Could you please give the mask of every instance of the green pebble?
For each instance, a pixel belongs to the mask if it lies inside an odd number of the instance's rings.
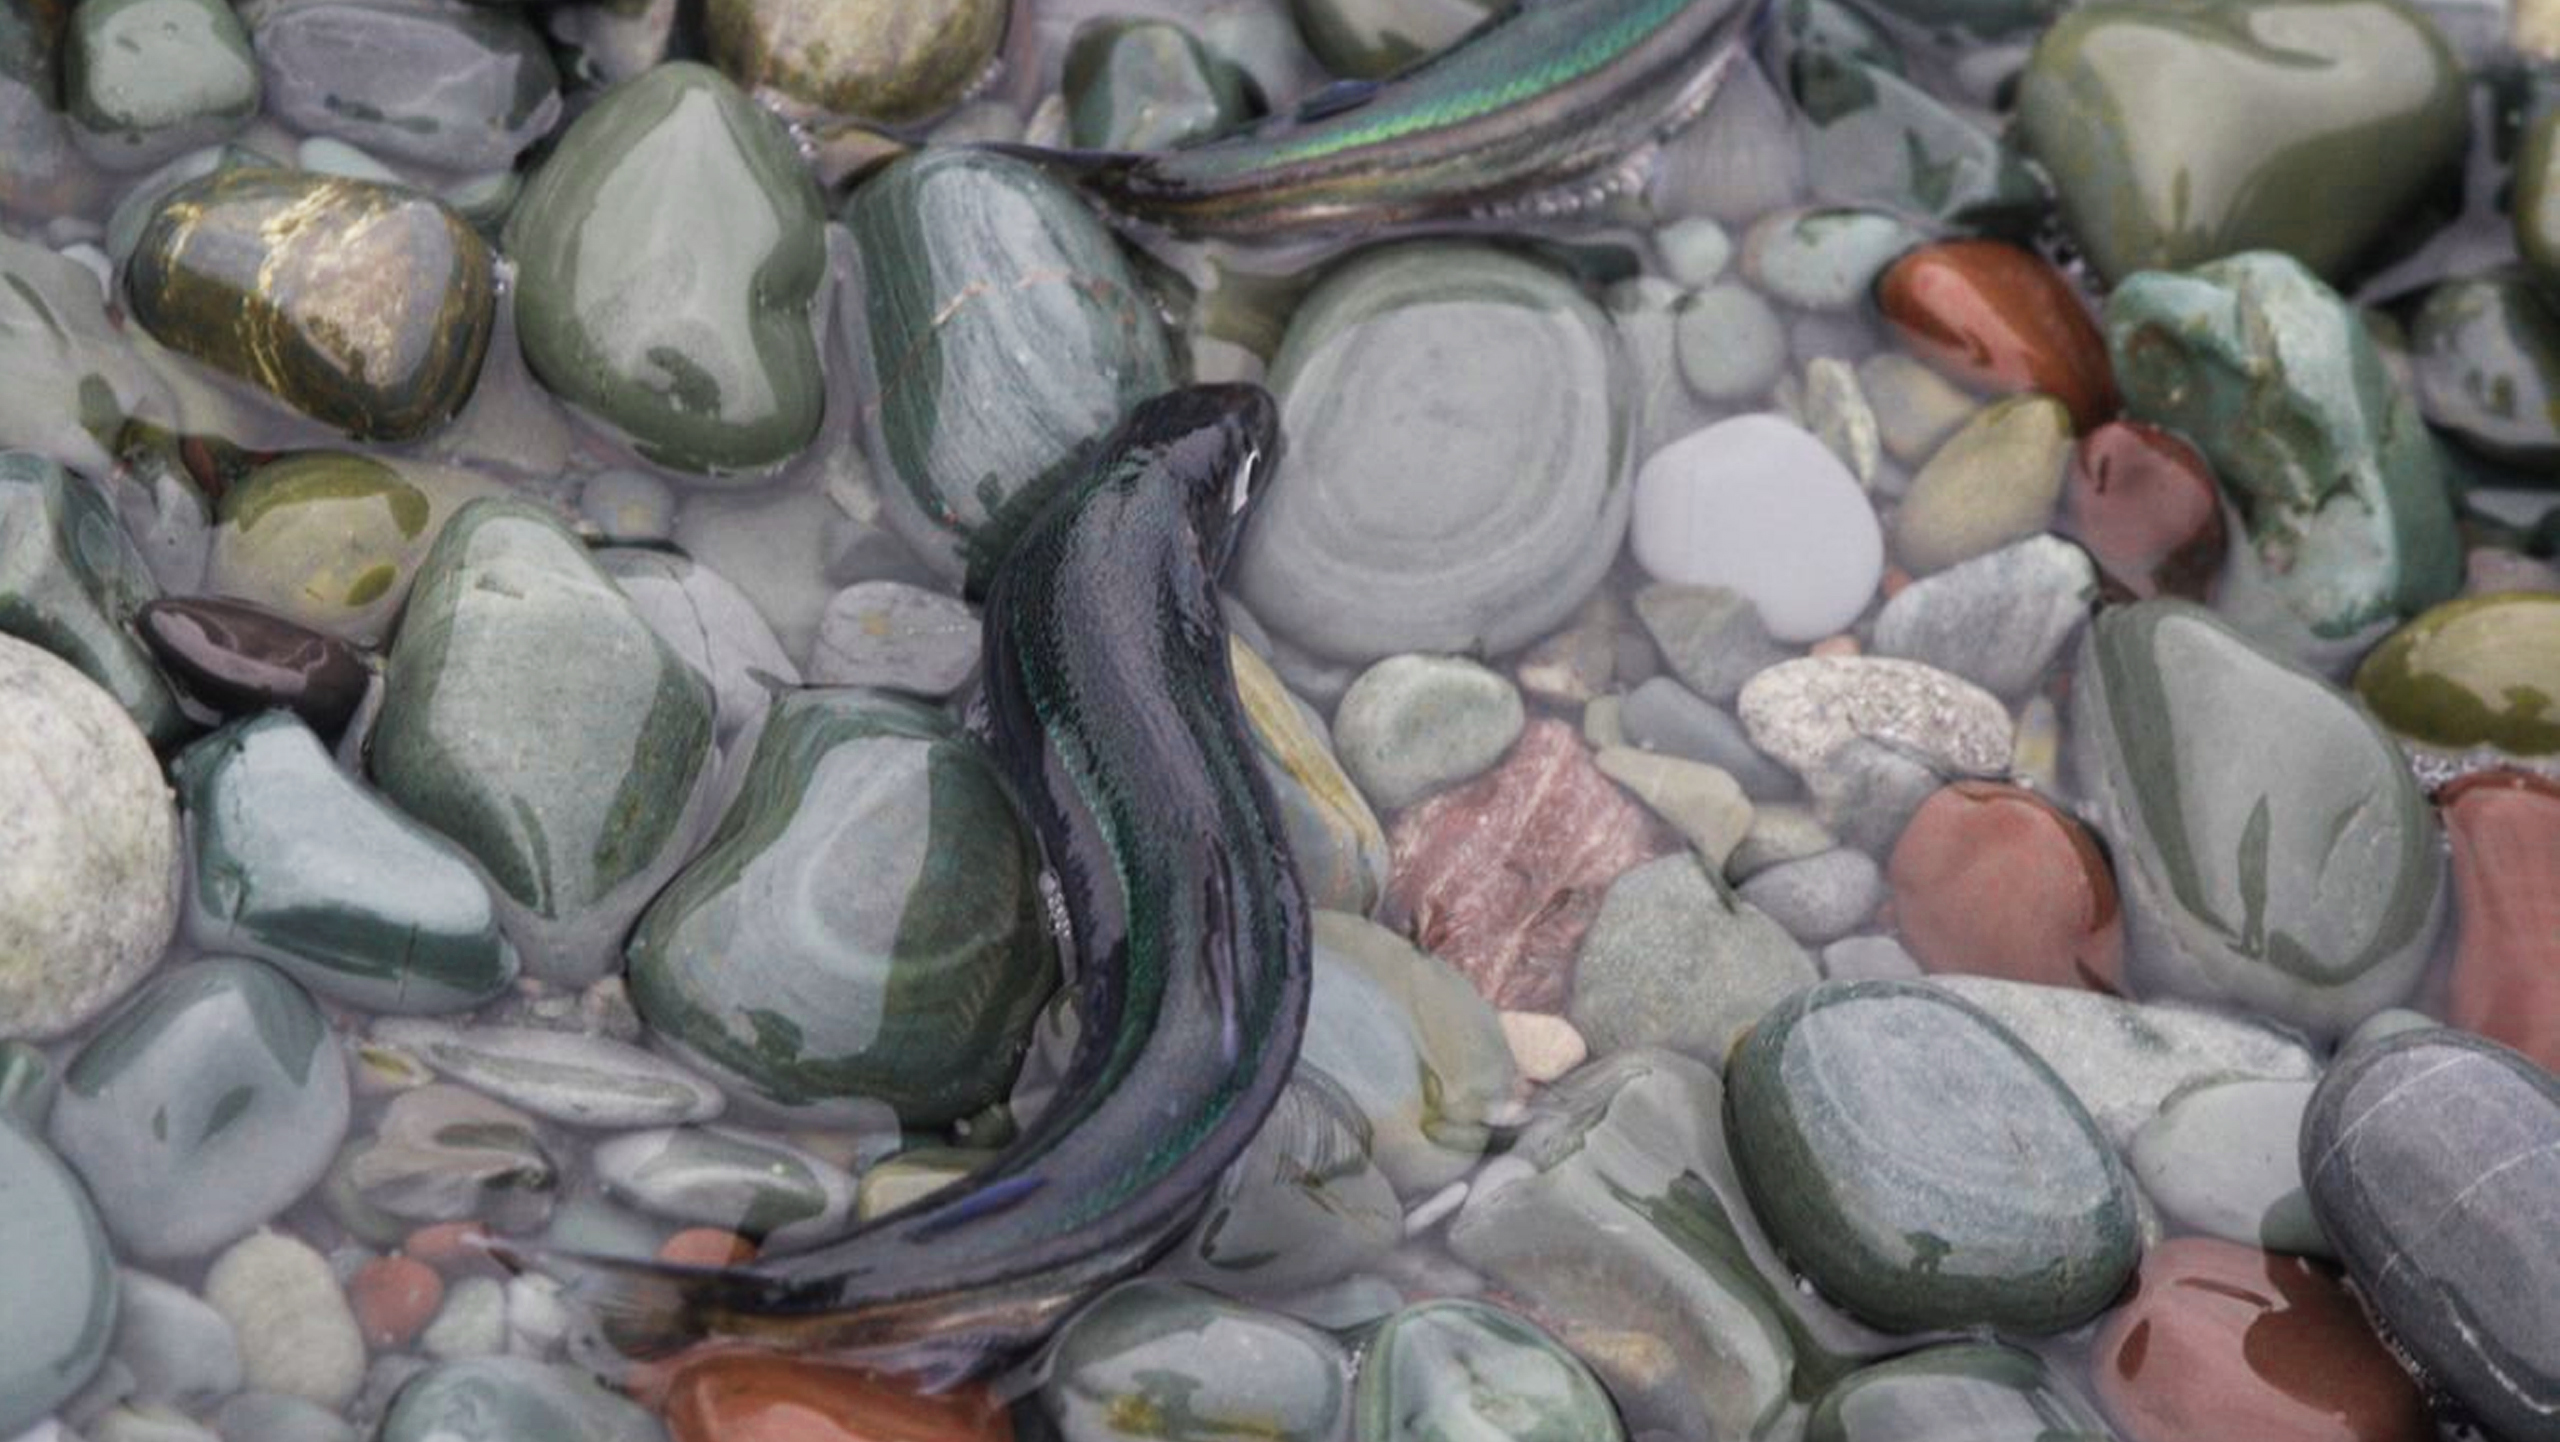
[[[1060,1332],[1049,1357],[1038,1400],[1065,1442],[1215,1442],[1251,1436],[1257,1442],[1329,1442],[1338,1435],[1347,1409],[1346,1358],[1334,1340],[1299,1321],[1241,1306],[1195,1288],[1142,1280],[1112,1291],[1081,1312]]]
[[[1452,45],[1476,29],[1511,10],[1518,0],[1290,0],[1289,8],[1308,49],[1334,74],[1354,79],[1382,79]]]
[[[0,452],[0,631],[37,645],[79,669],[117,701],[155,745],[166,747],[194,730],[150,656],[129,629],[135,612],[160,593],[144,559],[123,528],[106,496],[88,481],[29,451]]]
[[[2549,478],[2560,465],[2560,311],[2521,269],[2507,268],[2477,276],[2445,281],[2431,290],[2409,324],[2409,349],[2420,407],[2430,423],[2481,455],[2510,467],[2529,480]]]
[[[2462,598],[2429,609],[2396,631],[2367,657],[2355,676],[2355,691],[2393,732],[2426,745],[2452,750],[2488,747],[2514,757],[2542,757],[2560,753],[2560,595],[2520,591]]]
[[[1959,1343],[1932,1347],[1862,1369],[1834,1385],[1817,1403],[1805,1433],[1805,1442],[2115,1442],[2115,1433],[2057,1381],[2034,1353],[1993,1343]]]
[[[103,1229],[82,1186],[48,1148],[6,1117],[0,1117],[0,1214],[9,1220],[0,1230],[0,1293],[11,1300],[0,1311],[0,1434],[12,1435],[35,1425],[79,1392],[107,1358],[119,1309],[118,1274]]]
[[[1517,1314],[1478,1302],[1454,1299],[1424,1303],[1397,1313],[1378,1329],[1363,1352],[1353,1400],[1358,1442],[1620,1442],[1624,1435],[1609,1395],[1584,1364],[1535,1325]]]
[[[998,59],[1012,9],[1007,0],[709,0],[701,22],[713,61],[740,86],[778,97],[791,109],[903,124],[929,119],[953,107],[982,82]]]
[[[81,148],[99,166],[121,171],[146,169],[178,154],[225,138],[257,116],[262,93],[258,64],[237,15],[224,0],[81,0],[72,15],[63,50],[63,98]]]
[[[1252,113],[1247,82],[1239,70],[1210,53],[1190,32],[1168,21],[1106,18],[1080,25],[1067,51],[1064,82],[1070,137],[1078,147],[1134,151],[1161,150],[1207,138],[1234,126]]]
[[[468,501],[505,494],[504,486],[472,472],[407,460],[328,451],[293,454],[260,466],[223,495],[207,562],[207,585],[216,593],[246,600],[363,646],[386,642],[418,569],[446,522]]]

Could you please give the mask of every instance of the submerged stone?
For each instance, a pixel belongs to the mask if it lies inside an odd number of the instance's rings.
[[[1010,8],[1005,0],[710,0],[701,23],[712,59],[740,87],[779,97],[791,107],[896,124],[928,119],[956,104],[988,74],[1006,35]]]
[[[2404,625],[2367,656],[2355,675],[2356,692],[2392,732],[2423,745],[2458,751],[2484,746],[2514,757],[2541,757],[2560,753],[2560,594],[2519,591],[2467,597],[2435,606]]]
[[[0,1432],[15,1434],[38,1424],[81,1391],[106,1360],[119,1309],[118,1273],[99,1219],[80,1183],[46,1146],[5,1117],[0,1117],[0,1211],[9,1221],[0,1231],[0,1289],[11,1301],[0,1313]]]
[[[2560,310],[2522,271],[2510,268],[2443,282],[2432,289],[2409,322],[2409,351],[2419,404],[2430,422],[2484,456],[2525,471],[2547,471],[2560,463]]]
[[[224,138],[256,117],[262,97],[259,73],[238,17],[226,0],[82,0],[73,10],[62,54],[64,107],[74,123],[73,136],[92,161],[119,172],[146,169],[175,155]]]
[[[1525,1317],[1479,1302],[1451,1298],[1410,1307],[1389,1318],[1371,1338],[1361,1358],[1353,1405],[1359,1442],[1618,1442],[1624,1435],[1609,1396],[1586,1366]]]
[[[319,450],[288,455],[260,466],[223,495],[207,559],[206,587],[218,594],[259,605],[295,622],[367,647],[386,642],[408,596],[415,573],[446,522],[470,500],[505,493],[499,484],[473,472],[401,458]]]
[[[154,744],[169,745],[193,729],[149,654],[129,628],[137,612],[158,597],[158,586],[103,491],[57,464],[27,451],[0,452],[0,631],[38,645],[81,671],[121,705]]]
[[[253,36],[272,112],[301,131],[343,138],[374,154],[470,173],[507,169],[519,153],[551,131],[561,113],[560,78],[538,31],[518,12],[500,7],[415,5],[398,0],[280,0],[258,17]]]
[[[1805,1432],[1806,1442],[2116,1442],[2106,1425],[2057,1381],[2035,1354],[1996,1343],[1960,1343],[1929,1348],[1862,1369],[1834,1385],[1816,1405]]]

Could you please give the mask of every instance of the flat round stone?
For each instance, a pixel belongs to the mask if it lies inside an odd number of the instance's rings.
[[[2035,1334],[2064,1330],[2110,1303],[2137,1258],[2133,1186],[2095,1122],[2051,1070],[1984,1012],[1922,983],[1828,981],[1783,1001],[1740,1042],[1727,1066],[1726,1124],[1742,1180],[1778,1247],[1823,1291],[1869,1323],[1897,1331],[1987,1325]]]
[[[80,1391],[106,1358],[119,1310],[118,1276],[100,1221],[81,1185],[51,1151],[7,1117],[0,1117],[0,1217],[0,1289],[11,1301],[0,1312],[0,1433],[11,1435],[36,1424]]]
[[[1934,1347],[1860,1369],[1832,1386],[1816,1404],[1805,1431],[1806,1442],[2116,1442],[2104,1423],[2053,1378],[2036,1354],[1997,1344],[1961,1343]]]
[[[1508,1311],[1470,1300],[1447,1299],[1406,1308],[1380,1327],[1362,1354],[1353,1405],[1360,1442],[1618,1442],[1624,1435],[1609,1396],[1584,1364],[1529,1320]]]
[[[1812,434],[1778,415],[1748,415],[1717,423],[1671,444],[1648,458],[1638,476],[1630,542],[1636,561],[1655,579],[1676,584],[1725,586],[1751,601],[1771,635],[1784,642],[1806,642],[1844,630],[1865,609],[1883,569],[1882,532],[1868,499],[1846,467]]]

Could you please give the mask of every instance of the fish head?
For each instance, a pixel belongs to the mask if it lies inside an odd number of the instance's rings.
[[[1220,384],[1180,388],[1141,404],[1129,418],[1127,439],[1134,444],[1161,447],[1167,464],[1183,484],[1185,514],[1212,574],[1222,572],[1240,537],[1248,515],[1276,472],[1283,450],[1279,408],[1272,396],[1258,385]]]

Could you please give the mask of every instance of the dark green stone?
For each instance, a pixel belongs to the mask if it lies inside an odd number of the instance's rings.
[[[74,666],[114,697],[155,745],[168,746],[192,730],[169,686],[130,627],[135,612],[159,594],[143,557],[125,532],[105,496],[87,481],[30,452],[0,452],[0,631],[41,647]]]
[[[1014,498],[1119,422],[1129,406],[1170,386],[1173,361],[1158,313],[1104,226],[1072,191],[1030,163],[967,148],[936,148],[899,162],[858,188],[843,214],[859,251],[862,287],[852,315],[854,349],[876,401],[862,428],[891,526],[921,555],[951,577],[963,573],[966,543]]]
[[[97,1216],[81,1186],[48,1148],[5,1116],[0,1116],[0,1251],[0,1294],[9,1300],[0,1310],[0,1434],[13,1435],[38,1423],[81,1390],[108,1356],[118,1312],[119,1290],[115,1262]]]
[[[320,450],[291,455],[261,465],[222,496],[207,562],[207,585],[215,592],[255,603],[308,626],[369,647],[385,642],[410,592],[415,573],[446,522],[471,499],[506,494],[502,486],[472,472],[399,458]]]
[[[1726,1068],[1725,1125],[1743,1185],[1778,1248],[1825,1294],[1875,1326],[1903,1332],[1976,1325],[2047,1334],[2083,1323],[2113,1301],[2138,1260],[2133,1185],[2097,1124],[2056,1075],[2008,1031],[1971,1004],[1920,982],[1821,983],[1778,1004],[1738,1045]]]
[[[219,169],[170,190],[144,224],[124,278],[132,317],[164,345],[264,391],[284,405],[363,440],[399,441],[417,438],[452,417],[473,393],[494,324],[496,281],[490,250],[463,218],[429,196],[376,182],[267,168]]]
[[[257,115],[262,97],[258,66],[240,22],[227,0],[79,0],[63,45],[63,98],[81,148],[98,164],[117,170],[142,170],[239,130]]]
[[[244,953],[270,960],[315,992],[372,1012],[425,1013],[468,1009],[499,995],[517,976],[516,954],[501,934],[488,891],[463,855],[446,841],[391,808],[336,765],[312,731],[285,712],[271,712],[226,728],[189,748],[172,765],[188,826],[193,874],[187,917],[190,938],[206,949]]]
[[[2128,927],[2127,978],[2136,993],[2229,1003],[2319,1036],[2332,1036],[2408,996],[2424,969],[2447,904],[2441,830],[2398,749],[2371,718],[2320,678],[2266,654],[2208,611],[2181,601],[2153,601],[2103,610],[2081,644],[2068,752],[2086,814],[2111,844]]]
[[[521,501],[487,498],[462,507],[438,537],[422,565],[386,669],[383,708],[372,742],[372,774],[391,800],[470,852],[537,925],[523,941],[528,969],[553,981],[585,982],[610,969],[623,919],[635,913],[688,839],[697,793],[710,767],[713,711],[709,685],[656,636],[575,538],[547,513]]]
[[[549,132],[560,114],[559,77],[541,35],[521,13],[482,5],[428,6],[401,0],[279,0],[259,14],[254,35],[271,113],[300,131],[341,138],[371,153],[470,174],[507,169],[519,152]]]
[[[2468,88],[2459,62],[2428,16],[2403,0],[2101,0],[2072,9],[2043,34],[2018,88],[2017,119],[2027,148],[2052,173],[2063,215],[2100,274],[2117,281],[2144,269],[2179,269],[2248,249],[2281,250],[2333,282],[2367,258],[2392,224],[2462,163],[2468,131]]]
[[[516,262],[515,317],[524,357],[543,386],[624,434],[643,457],[674,469],[701,472],[756,471],[775,466],[808,445],[822,417],[825,387],[813,331],[812,306],[826,260],[820,200],[786,130],[717,72],[699,64],[671,62],[614,87],[572,124],[521,196],[505,228],[505,250]]]
[[[1166,149],[1211,136],[1238,123],[1251,112],[1246,80],[1237,68],[1210,53],[1190,32],[1169,21],[1104,18],[1079,27],[1066,56],[1064,82],[1071,139],[1079,147],[1138,151]]]
[[[2178,431],[2201,448],[2246,517],[2249,544],[2221,604],[2245,630],[2306,659],[2351,646],[2366,631],[2451,596],[2461,583],[2461,560],[2443,457],[2410,398],[2398,389],[2355,309],[2291,257],[2259,250],[2178,272],[2145,272],[2122,283],[2107,300],[2104,329],[2129,415]]]
[[[1019,1067],[1039,1008],[1056,985],[1057,969],[1037,886],[1038,850],[990,756],[938,711],[876,691],[796,691],[774,704],[737,796],[708,846],[649,909],[629,944],[632,998],[660,1037],[775,1106],[843,1115],[863,1101],[889,1106],[907,1126],[939,1126],[1001,1100]]]
[[[1059,1333],[1049,1357],[1039,1403],[1064,1436],[1078,1442],[1220,1442],[1249,1436],[1257,1442],[1329,1442],[1339,1436],[1347,1402],[1346,1359],[1332,1339],[1299,1321],[1237,1305],[1197,1288],[1142,1280],[1110,1292],[1080,1313]]]
[[[1587,1367],[1535,1325],[1514,1313],[1473,1301],[1453,1299],[1424,1303],[1399,1312],[1379,1328],[1362,1354],[1353,1401],[1358,1442],[1618,1442],[1624,1435],[1610,1397]]]
[[[2432,290],[2409,323],[2409,339],[2418,399],[2427,420],[2474,450],[2529,477],[2548,478],[2560,464],[2560,313],[2521,269],[2505,268],[2480,276],[2446,281]]]
[[[1804,1442],[2115,1442],[2115,1434],[2077,1398],[2057,1385],[2035,1354],[1996,1344],[1960,1344],[1932,1348],[1865,1368],[1832,1387],[1815,1406]]]
[[[48,1117],[58,1083],[56,1068],[44,1052],[28,1041],[14,1040],[0,1041],[0,1125],[12,1121],[34,1133],[41,1134]]]
[[[2432,608],[2395,632],[2363,662],[2355,678],[2356,691],[2388,728],[2415,741],[2456,751],[2484,745],[2517,757],[2560,754],[2560,594],[2513,592],[2463,598]]]
[[[1382,79],[1456,43],[1473,31],[1515,9],[1518,0],[1292,0],[1289,7],[1307,47],[1334,74],[1351,78]]]

